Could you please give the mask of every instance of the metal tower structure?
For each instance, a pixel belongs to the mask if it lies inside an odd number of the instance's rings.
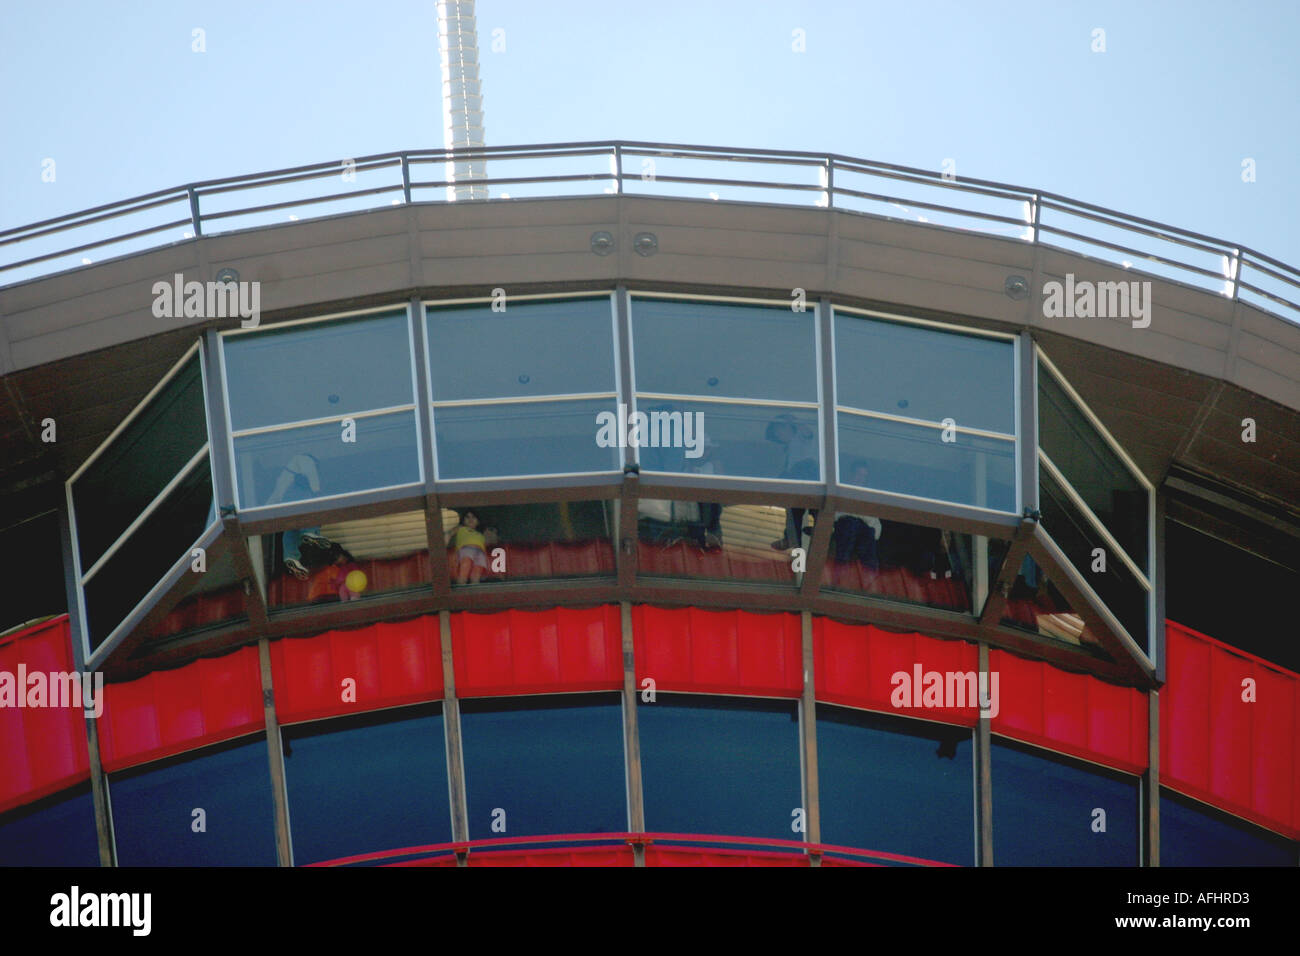
[[[442,112],[446,148],[457,150],[485,146],[474,0],[441,0],[437,4],[442,85]],[[446,163],[446,179],[457,184],[448,188],[448,200],[488,199],[488,188],[475,182],[486,178],[486,162],[480,159],[471,161],[455,161]]]

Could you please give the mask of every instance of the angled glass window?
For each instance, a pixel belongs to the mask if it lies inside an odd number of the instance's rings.
[[[1276,834],[1162,787],[1160,801],[1160,866],[1232,867],[1263,866],[1296,867],[1300,846]]]
[[[406,309],[332,320],[308,322],[253,332],[223,333],[222,346],[230,415],[236,494],[239,507],[247,509],[421,482],[411,338]]]
[[[994,851],[995,866],[1139,866],[1139,791],[1137,777],[1048,756],[1043,752],[995,738],[991,749]]]
[[[1076,645],[1080,645],[1104,652],[1102,644],[1081,616],[1069,603],[1042,567],[1026,554],[1016,572],[1009,591],[1001,624]],[[1005,544],[1001,550],[1005,553]]]
[[[273,801],[265,735],[258,735],[108,776],[118,861],[123,866],[276,866]]]
[[[444,508],[442,512],[444,541],[447,551],[450,580],[453,587],[479,583],[596,576],[614,577],[616,570],[612,530],[616,520],[616,501],[599,500]]]
[[[817,756],[823,843],[880,851],[967,866],[975,864],[972,732],[966,728],[868,714],[840,707],[817,704]]]
[[[355,717],[340,718],[287,727],[283,730],[285,770],[295,866],[372,852],[451,842],[452,834],[443,719],[440,703]]]
[[[821,481],[821,456],[816,309],[794,312],[788,304],[751,304],[665,299],[639,295],[631,298],[636,397],[624,431],[629,445],[636,447],[642,470],[651,471],[811,481]]]
[[[558,299],[507,301],[504,310],[496,310],[492,301],[466,305],[426,305],[426,329],[438,477],[444,480],[531,475],[606,472],[622,469],[618,445],[599,441],[600,415],[616,413],[616,356],[612,298],[603,296]]]
[[[223,540],[214,551],[208,551],[206,558],[206,570],[199,572],[191,571],[178,587],[186,588],[186,594],[148,634],[149,641],[162,640],[184,633],[225,624],[247,621],[243,580],[238,571],[229,542]]]
[[[460,703],[470,839],[573,833],[621,833],[628,827],[621,701],[618,694],[581,695],[465,700]]]
[[[1011,339],[977,335],[835,311],[836,410],[840,482],[887,491],[1010,513],[1016,509],[1015,344]]]
[[[795,701],[736,699],[660,693],[653,704],[636,699],[642,766],[646,824],[649,831],[750,836],[774,839],[800,839],[792,829],[794,811],[802,806],[798,713]]]
[[[745,503],[725,505],[715,502],[694,502],[642,498],[638,500],[639,575],[643,576],[680,577],[739,582],[750,581],[795,584],[791,548],[808,545],[805,535],[797,545],[794,532],[796,517],[801,529],[812,520],[815,511]]]
[[[0,815],[0,867],[99,867],[98,843],[93,806],[89,785],[85,784]]]

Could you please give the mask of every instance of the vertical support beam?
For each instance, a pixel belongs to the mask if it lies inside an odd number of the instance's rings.
[[[1156,681],[1163,683],[1166,679],[1166,561],[1166,515],[1167,496],[1163,485],[1155,489],[1153,544],[1153,575],[1152,580],[1154,603],[1154,609],[1150,644],[1156,665]]]
[[[820,373],[819,382],[819,407],[822,418],[820,424],[823,444],[822,467],[822,480],[826,491],[810,543],[807,565],[800,591],[802,597],[810,599],[816,596],[822,584],[830,547],[830,539],[836,515],[828,506],[838,497],[838,457],[836,427],[832,302],[829,297],[821,297],[817,307]]]
[[[412,202],[409,159],[407,153],[402,153],[400,157],[404,203],[408,205]]]
[[[804,772],[804,806],[806,831],[805,838],[808,843],[821,844],[816,723],[815,666],[813,632],[811,611],[801,611],[802,658],[803,668],[803,691],[801,705],[802,761]],[[810,859],[811,866],[820,866],[821,855],[813,853]]]
[[[103,770],[98,737],[98,721],[94,718],[87,718],[85,722],[89,755],[89,766],[93,807],[95,818],[100,867],[116,867],[115,839],[112,827],[111,807],[106,778]]]
[[[1019,337],[1018,376],[1019,406],[1018,410],[1019,424],[1018,454],[1020,467],[1020,488],[1023,514],[1027,511],[1037,513],[1039,509],[1038,476],[1037,391],[1037,358],[1034,340],[1029,330],[1023,330]],[[1035,299],[1031,291],[1031,300]]]
[[[422,301],[416,296],[412,296],[409,303],[415,369],[417,426],[421,445],[421,464],[424,480],[426,537],[429,550],[430,581],[436,599],[445,600],[450,594],[450,578],[442,525],[442,512],[436,490],[434,455],[434,426],[432,418],[430,379],[427,359],[428,350],[426,317]]]
[[[291,837],[289,825],[287,789],[283,757],[283,747],[275,704],[271,662],[268,639],[262,638],[258,643],[258,647],[269,763],[272,786],[275,834],[278,866],[290,868],[293,864]]]
[[[1143,855],[1142,865],[1157,868],[1160,864],[1160,791],[1159,768],[1160,757],[1159,746],[1159,692],[1155,689],[1148,691],[1148,756],[1149,766],[1143,778],[1145,799]]]
[[[637,689],[635,675],[634,644],[633,629],[630,603],[624,600],[620,605],[621,616],[623,675],[623,718],[626,766],[626,779],[629,833],[645,833],[644,801],[637,712]],[[634,866],[645,867],[644,845],[633,844]]]
[[[639,468],[635,461],[636,450],[630,446],[624,450],[623,464],[624,476],[618,516],[617,539],[615,543],[618,586],[627,594],[635,584],[638,565],[638,529]],[[626,286],[619,283],[614,293],[615,321],[618,356],[618,381],[617,402],[626,406],[630,415],[634,402],[634,377],[631,349],[630,301]],[[627,238],[621,233],[617,239],[620,257]],[[620,200],[620,218],[622,215],[622,201]]]
[[[192,227],[195,239],[202,237],[201,226],[201,216],[199,202],[199,196],[194,186],[188,186],[187,190],[192,222]]]
[[[991,719],[984,715],[982,707],[976,729],[976,788],[977,810],[976,819],[978,838],[977,866],[985,867],[994,866],[993,851],[992,790],[991,773]],[[989,671],[989,646],[984,643],[979,643],[979,673],[986,676]],[[983,677],[986,686],[990,686],[988,677]]]
[[[467,800],[466,795],[459,707],[456,695],[449,611],[443,610],[439,614],[441,654],[444,680],[444,722],[446,741],[449,790],[453,842],[462,843],[468,841]],[[467,864],[465,852],[457,852],[458,865],[463,866]]]

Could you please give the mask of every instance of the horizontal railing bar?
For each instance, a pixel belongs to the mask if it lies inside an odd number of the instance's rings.
[[[1300,270],[1294,266],[1258,252],[1252,249],[1245,247],[1239,247],[1239,254],[1245,259],[1249,261],[1259,260],[1286,270],[1295,276],[1300,277]]]
[[[339,164],[333,164],[328,169],[270,179],[215,186],[205,188],[197,187],[195,191],[200,197],[211,196],[247,189],[262,188],[300,181],[331,178],[340,174],[343,167]],[[400,167],[400,158],[396,160],[389,160],[367,164],[358,163],[352,168],[359,171]]]
[[[1283,297],[1259,288],[1251,284],[1238,281],[1238,287],[1276,302],[1287,306],[1300,312],[1300,304],[1291,301]]]
[[[125,200],[120,200],[61,216],[0,231],[0,238],[24,231],[66,221],[73,226],[87,222],[99,221],[112,216],[82,219],[92,214],[109,210],[120,210],[115,215],[126,215],[133,211],[150,208],[170,202],[186,200],[187,196],[186,186],[173,189],[162,190]],[[158,200],[145,204],[145,200]]]
[[[1090,245],[1096,245],[1133,255],[1137,259],[1161,263],[1182,270],[1193,272],[1222,281],[1228,281],[1222,273],[1163,257],[1155,254],[1054,227],[1040,225],[1041,232],[1072,238]],[[1073,250],[1061,250],[1075,254]]]
[[[881,194],[868,193],[837,186],[833,191],[838,195],[842,194],[869,200],[909,206],[1005,223],[1027,229],[1033,226],[1021,218],[1010,217],[997,214],[965,209],[921,201],[906,200]]]
[[[386,192],[401,192],[404,188],[401,183],[387,185],[332,195],[290,200],[253,207],[204,214],[204,221],[210,221],[254,214],[270,211],[320,203],[337,201],[353,197],[379,194]]]
[[[764,188],[801,191],[826,192],[828,187],[815,184],[781,183],[773,182],[678,176],[656,174],[650,182],[667,182],[688,184]],[[641,181],[639,176],[625,174],[623,178],[631,183]]]
[[[971,185],[969,181],[936,179],[932,177],[883,171],[856,169],[837,163],[835,170],[843,172],[849,172],[881,178],[912,182],[927,186],[938,186],[951,189],[956,189],[962,192],[985,195],[1012,201],[1035,202],[1035,194],[1026,190],[1007,190],[999,188]]]
[[[1203,242],[1169,234],[1165,231],[1132,225],[1112,218],[1070,208],[1054,202],[1044,202],[1042,206],[1102,224],[1171,242],[1219,255],[1232,254],[1233,249],[1224,245],[1208,245]]]
[[[468,156],[468,151],[457,151],[453,153],[439,153],[419,156],[413,155],[408,156],[408,162],[424,164],[440,164],[448,162],[462,162],[480,158],[501,161],[538,158],[555,158],[593,156],[613,156],[612,149],[594,149],[568,150],[557,152],[528,152],[501,156],[497,155],[488,157]]]
[[[37,257],[8,264],[0,265],[0,271],[3,271],[41,262],[124,241],[146,235],[191,224],[191,219],[183,219],[90,243]]]
[[[41,230],[23,235],[15,235],[10,238],[0,239],[0,246],[27,241],[92,224],[134,214],[150,209],[186,200],[186,195],[182,193],[167,198],[156,200],[152,202],[114,211]]]
[[[611,172],[604,173],[570,174],[539,177],[487,177],[482,179],[429,181],[418,182],[413,180],[410,188],[469,187],[554,182],[612,180],[616,178]]]
[[[1285,283],[1300,288],[1300,271],[1295,272],[1294,275],[1286,275],[1256,261],[1252,258],[1248,258],[1243,257],[1239,260],[1243,264],[1272,276]]]

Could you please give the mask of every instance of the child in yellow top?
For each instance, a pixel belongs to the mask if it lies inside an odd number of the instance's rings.
[[[478,530],[480,523],[477,513],[467,508],[460,516],[460,523],[448,533],[448,545],[455,550],[451,560],[455,571],[457,584],[478,583],[488,567],[486,550],[487,544],[484,533]]]

